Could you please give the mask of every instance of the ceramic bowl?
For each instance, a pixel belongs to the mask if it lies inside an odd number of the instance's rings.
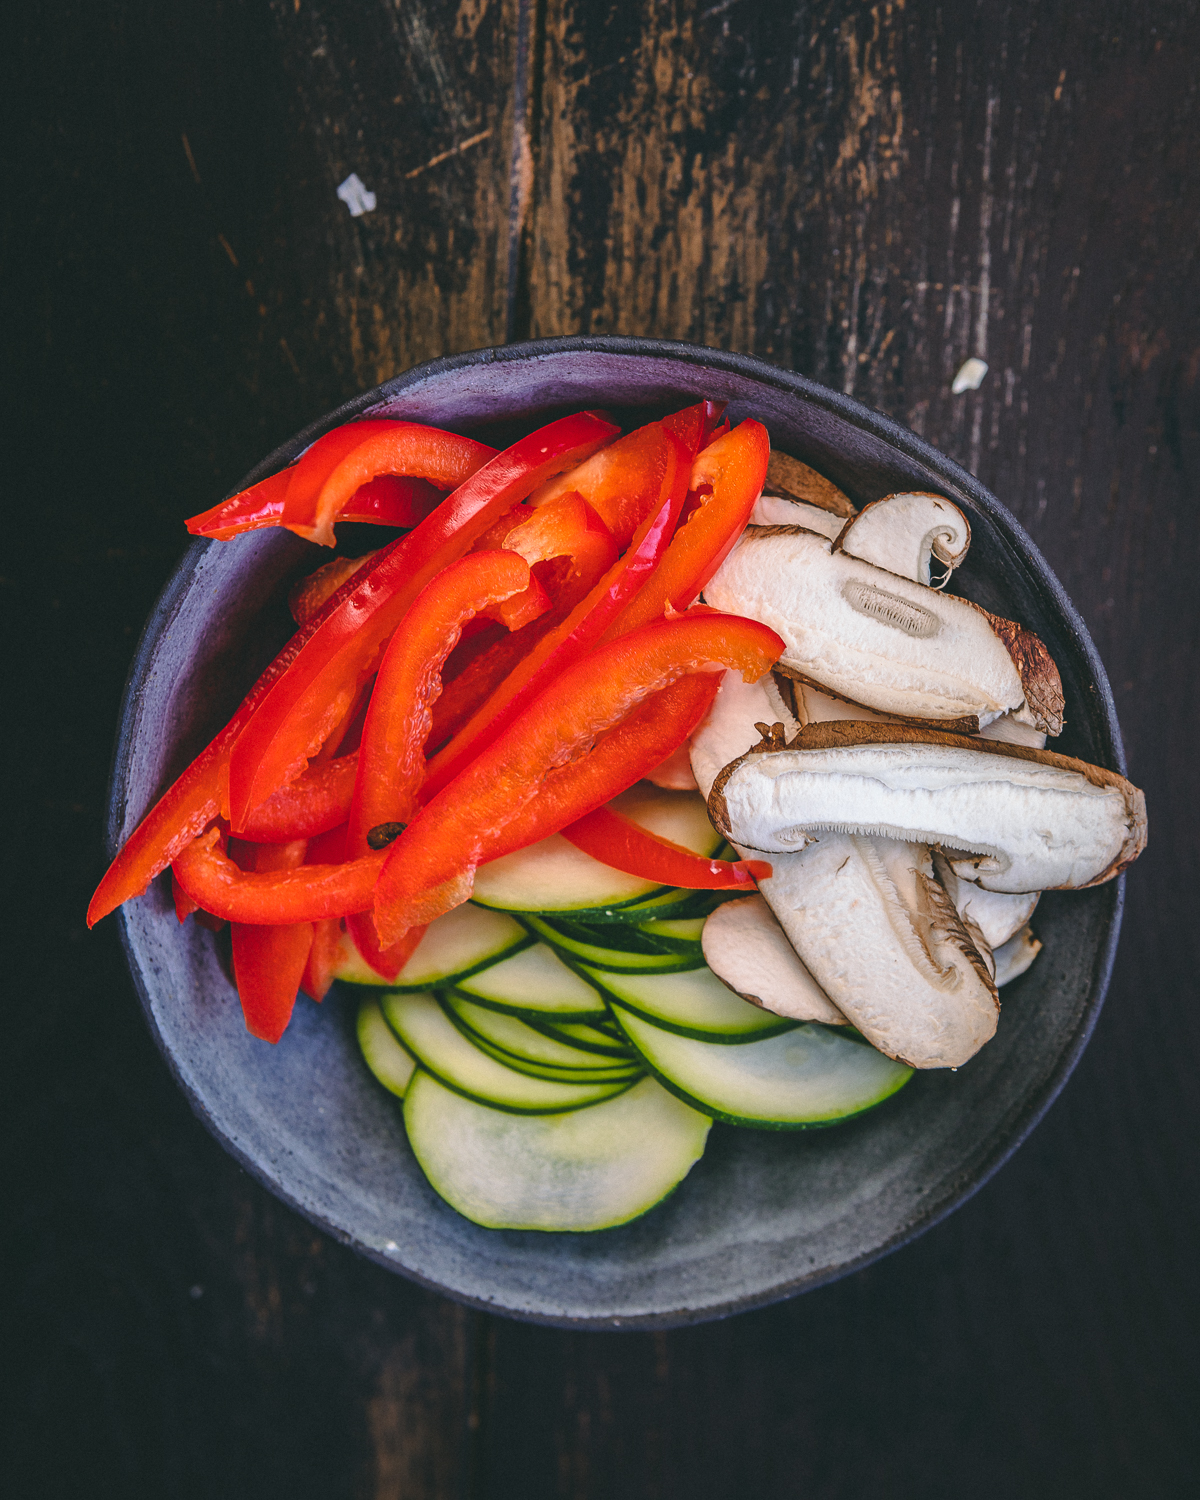
[[[129,962],[153,1035],[195,1110],[228,1151],[273,1192],[331,1235],[388,1268],[472,1305],[562,1326],[647,1327],[697,1322],[792,1296],[859,1268],[900,1246],[956,1208],[995,1171],[1038,1121],[1071,1072],[1094,1026],[1108,980],[1120,922],[1122,883],[1043,897],[1035,922],[1045,950],[1029,973],[1007,989],[997,1037],[962,1071],[922,1073],[880,1109],[832,1129],[768,1133],[714,1125],[706,1153],[673,1196],[635,1223],[592,1235],[491,1231],[462,1219],[433,1193],[411,1155],[396,1102],[366,1073],[353,1038],[353,998],[334,993],[319,1007],[302,998],[283,1042],[273,1048],[248,1036],[213,935],[193,923],[177,924],[165,876],[120,915]],[[751,415],[766,424],[774,444],[830,476],[859,504],[907,488],[943,492],[968,512],[975,541],[955,587],[990,610],[1021,621],[1041,634],[1062,670],[1069,728],[1054,748],[1123,771],[1120,736],[1108,683],[1084,624],[1033,544],[1006,509],[974,479],[911,433],[855,401],[755,359],[681,344],[593,337],[536,342],[438,360],[410,371],[330,414],[272,454],[246,481],[274,472],[330,427],[365,413],[427,422],[502,443],[570,409],[601,406],[627,426],[706,397],[727,401],[733,421]],[[264,530],[227,543],[199,541],[189,549],[161,596],[139,646],[124,702],[111,793],[109,830],[114,849],[164,788],[222,723],[290,630],[284,602],[291,581],[314,566],[314,549],[285,532]]]

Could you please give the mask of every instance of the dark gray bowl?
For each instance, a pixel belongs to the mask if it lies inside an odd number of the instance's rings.
[[[488,1231],[463,1220],[436,1197],[411,1157],[396,1104],[370,1079],[356,1051],[349,1005],[333,994],[322,1008],[301,999],[291,1029],[275,1049],[248,1036],[211,933],[175,921],[166,878],[121,914],[129,962],[152,1032],[193,1107],[225,1147],[270,1189],[325,1230],[381,1264],[468,1303],[562,1326],[648,1327],[702,1321],[790,1296],[858,1268],[909,1240],[963,1202],[1015,1149],[1060,1090],[1088,1039],[1107,985],[1120,923],[1122,883],[1042,899],[1036,922],[1046,949],[1029,974],[1007,989],[997,1038],[961,1072],[921,1074],[880,1110],[836,1128],[787,1134],[714,1127],[706,1154],[672,1198],[633,1225],[592,1235]],[[969,512],[975,542],[957,587],[985,607],[1033,627],[1045,640],[1063,672],[1069,727],[1058,747],[1113,769],[1125,769],[1109,683],[1083,623],[1032,543],[1007,511],[976,481],[905,429],[845,397],[754,359],[685,345],[626,339],[563,339],[472,353],[423,365],[335,411],[277,451],[250,478],[264,477],[340,421],[368,412],[420,420],[501,441],[565,410],[603,406],[628,423],[706,397],[727,401],[734,421],[751,414],[766,424],[777,446],[814,464],[861,504],[905,487],[943,492]],[[197,542],[184,557],[149,620],[135,660],[123,708],[110,803],[113,848],[227,715],[289,631],[283,601],[290,580],[313,566],[313,549],[285,532],[262,532],[228,543]]]

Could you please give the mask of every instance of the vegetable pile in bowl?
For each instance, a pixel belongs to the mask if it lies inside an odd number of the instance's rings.
[[[1063,728],[1064,692],[1052,656],[1034,633],[944,590],[971,545],[967,518],[946,496],[905,491],[857,509],[832,482],[770,447],[765,427],[707,400],[625,433],[597,411],[561,417],[502,450],[413,421],[363,420],[333,428],[289,467],[187,523],[195,534],[224,541],[275,526],[327,547],[347,519],[404,532],[365,558],[337,558],[304,578],[289,599],[298,630],[219,733],[140,822],[105,875],[88,912],[93,924],[170,867],[177,916],[230,932],[233,971],[249,1031],[270,1043],[284,1035],[299,991],[319,1002],[337,980],[365,987],[356,1032],[366,1066],[403,1104],[408,1141],[430,1183],[459,1213],[488,1228],[596,1231],[633,1220],[673,1191],[703,1153],[711,1120],[764,1130],[830,1125],[881,1105],[918,1070],[961,1067],[996,1033],[999,987],[1026,971],[1042,947],[1029,924],[1041,890],[1083,888],[1114,878],[1146,842],[1142,795],[1118,774],[1043,748]]]

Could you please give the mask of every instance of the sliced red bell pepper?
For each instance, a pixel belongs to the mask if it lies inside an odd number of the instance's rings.
[[[659,424],[671,458],[664,471],[658,505],[643,519],[626,554],[615,563],[561,625],[549,632],[503,681],[457,733],[430,761],[423,795],[428,799],[450,783],[488,742],[505,731],[552,680],[586,653],[652,576],[668,544],[688,491],[692,464],[701,433],[700,408],[695,408],[696,417],[686,439]]]
[[[344,595],[340,589],[306,625],[302,627],[263,673],[232,718],[151,809],[117,854],[93,896],[86,915],[90,927],[127,900],[144,893],[151,881],[218,815],[228,816],[228,763],[229,751],[263,699],[299,653],[306,640],[318,629],[326,614],[337,610]],[[342,585],[348,597],[355,584]]]
[[[360,859],[338,864],[306,864],[296,869],[245,872],[220,848],[221,830],[214,826],[187,845],[175,858],[172,867],[182,889],[203,909],[232,922],[271,926],[345,916],[372,908],[375,882],[388,850],[374,851]]]
[[[616,727],[643,699],[688,675],[737,667],[752,681],[771,667],[784,648],[779,636],[759,622],[712,613],[652,624],[596,650],[565,671],[447,787],[428,803],[390,848],[375,893],[375,920],[382,944],[395,943],[410,926],[426,923],[469,898],[477,866],[502,844],[505,827],[531,802],[550,773],[586,755],[600,735]]]
[[[625,436],[534,494],[530,502],[538,508],[574,490],[595,509],[608,528],[620,550],[626,550],[641,523],[661,499],[666,472],[671,457],[663,422],[653,422]],[[698,429],[696,447],[704,440],[709,413],[707,402],[675,415],[684,426],[693,425]]]
[[[424,479],[444,490],[457,490],[486,464],[497,457],[495,450],[468,438],[420,424],[396,421],[377,431],[345,453],[312,498],[309,486],[292,485],[285,500],[283,524],[300,536],[330,546],[334,545],[333,525],[361,488],[384,475]]]
[[[345,852],[348,859],[368,852],[367,832],[378,824],[410,821],[425,772],[423,749],[432,723],[431,706],[441,691],[442,666],[456,644],[465,621],[515,595],[521,594],[530,584],[530,565],[513,551],[471,553],[448,566],[426,586],[407,613],[403,629],[395,631],[382,661],[364,725]]]
[[[294,465],[185,522],[191,533],[223,540],[261,527],[284,526],[306,536],[316,521],[318,499],[326,481],[346,456],[374,437],[397,438],[397,429],[411,429],[414,424],[385,420],[367,420],[341,425],[315,442]],[[427,480],[445,489],[453,488],[494,455],[495,449],[426,427],[423,431],[446,440],[444,451],[434,462],[436,473],[426,473],[424,467],[381,469],[345,498],[338,514],[344,519],[407,527],[417,524],[442,498]],[[420,457],[429,459],[429,445],[425,444]],[[403,462],[404,452],[397,453],[397,462]]]
[[[329,918],[312,923],[313,935],[309,954],[299,986],[312,1000],[319,1002],[324,998],[333,982],[342,957],[342,946],[344,935],[341,919]]]
[[[191,900],[183,890],[176,879],[172,875],[172,896],[178,922],[183,925],[187,918],[199,909],[196,903]]]
[[[588,412],[552,423],[498,455],[455,491],[419,527],[382,550],[360,582],[344,585],[353,591],[316,627],[286,672],[263,698],[241,732],[230,756],[230,807],[236,826],[250,810],[297,776],[347,708],[358,686],[374,669],[383,648],[421,590],[441,570],[466,552],[497,516],[514,506],[542,481],[606,443],[618,429]]]
[[[260,844],[284,844],[299,839],[309,839],[344,824],[350,813],[359,758],[357,751],[348,755],[312,763],[301,777],[276,793],[251,814],[245,826],[238,830],[238,836]]]
[[[699,452],[691,469],[690,490],[699,497],[694,509],[683,520],[653,575],[608,628],[603,639],[611,640],[672,611],[683,612],[717,571],[742,532],[765,481],[770,445],[765,427],[750,418]]]
[[[756,880],[770,877],[773,869],[769,863],[757,860],[732,861],[704,858],[671,841],[659,837],[607,807],[600,807],[560,831],[576,847],[615,869],[665,885],[694,889],[754,891]]]
[[[234,976],[248,1031],[256,1036],[275,1044],[288,1025],[313,941],[313,927],[311,921],[288,925],[252,926],[233,923],[231,929]],[[294,869],[303,862],[307,842],[300,840],[284,845],[261,847],[252,850],[253,868],[257,871]]]
[[[586,812],[601,806],[642,779],[650,767],[684,744],[708,712],[720,684],[720,674],[704,673],[687,676],[652,696],[629,714],[619,726],[602,736],[588,755],[548,774],[535,797],[505,827],[502,835],[487,857],[493,860],[562,830]]]
[[[299,627],[305,625],[339,588],[377,556],[377,552],[370,552],[359,558],[335,558],[298,582],[289,593],[288,604],[294,620]]]

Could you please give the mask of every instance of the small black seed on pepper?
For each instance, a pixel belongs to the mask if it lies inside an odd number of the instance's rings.
[[[400,822],[387,822],[377,825],[367,832],[367,841],[371,849],[380,850],[386,847],[400,835],[404,832],[407,825]]]

